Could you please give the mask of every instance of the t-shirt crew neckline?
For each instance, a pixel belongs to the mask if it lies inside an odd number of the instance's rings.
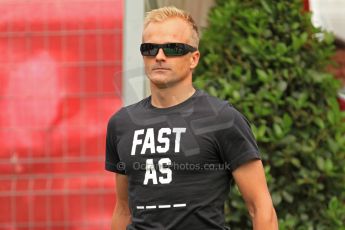
[[[196,98],[201,92],[200,90],[196,89],[195,90],[195,91],[192,96],[191,96],[182,102],[176,105],[164,108],[159,108],[152,105],[151,100],[151,96],[148,97],[148,100],[147,107],[150,111],[157,112],[170,112],[185,106],[193,102],[194,98]]]

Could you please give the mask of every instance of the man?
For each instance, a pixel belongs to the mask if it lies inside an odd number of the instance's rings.
[[[112,230],[203,230],[228,229],[224,225],[224,202],[227,198],[232,178],[235,180],[245,201],[252,219],[254,229],[278,229],[277,218],[267,186],[263,168],[256,143],[247,121],[242,114],[226,102],[210,96],[203,92],[194,88],[192,84],[192,73],[198,63],[200,54],[197,48],[199,40],[197,28],[192,18],[185,12],[173,7],[165,7],[149,12],[146,17],[140,50],[143,57],[146,74],[150,82],[151,96],[133,105],[123,108],[111,117],[108,124],[106,150],[106,169],[116,173],[116,189],[117,201],[113,215]]]

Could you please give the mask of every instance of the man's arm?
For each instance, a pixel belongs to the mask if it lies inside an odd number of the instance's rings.
[[[127,225],[131,222],[131,216],[128,204],[128,177],[125,175],[120,174],[116,173],[115,175],[116,185],[116,203],[112,218],[112,225],[111,229],[114,230],[126,230]]]
[[[253,230],[278,230],[278,223],[276,214],[269,191],[267,185],[263,166],[261,160],[255,160],[244,164],[240,166],[232,172],[233,176],[238,187],[244,199],[253,223]]]

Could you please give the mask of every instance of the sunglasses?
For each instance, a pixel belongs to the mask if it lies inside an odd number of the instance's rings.
[[[170,43],[162,44],[146,43],[142,43],[140,47],[140,51],[143,56],[149,56],[153,57],[157,55],[161,47],[163,51],[165,55],[166,56],[168,57],[173,56],[182,56],[190,52],[194,52],[198,49],[187,44],[181,43]]]

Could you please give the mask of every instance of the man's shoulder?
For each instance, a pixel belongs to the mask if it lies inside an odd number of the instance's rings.
[[[207,93],[202,91],[202,93],[200,93],[200,101],[198,106],[200,111],[206,111],[207,114],[213,114],[213,118],[217,121],[225,121],[234,120],[240,117],[245,118],[242,112],[239,111],[230,101],[221,99],[217,97],[210,95]]]
[[[230,108],[233,107],[231,103],[229,101],[221,99],[217,97],[211,95],[205,92],[200,90],[201,92],[199,95],[199,105],[203,107],[203,108],[210,109],[217,113],[218,113],[226,108]]]
[[[149,96],[135,103],[122,107],[121,110],[122,113],[140,113],[147,109],[148,102],[149,104],[150,102],[150,96]]]
[[[139,114],[143,112],[145,108],[146,104],[149,99],[149,97],[146,97],[138,102],[125,106],[122,107],[110,117],[110,122],[122,122],[126,120],[132,116],[129,115],[134,114]]]

